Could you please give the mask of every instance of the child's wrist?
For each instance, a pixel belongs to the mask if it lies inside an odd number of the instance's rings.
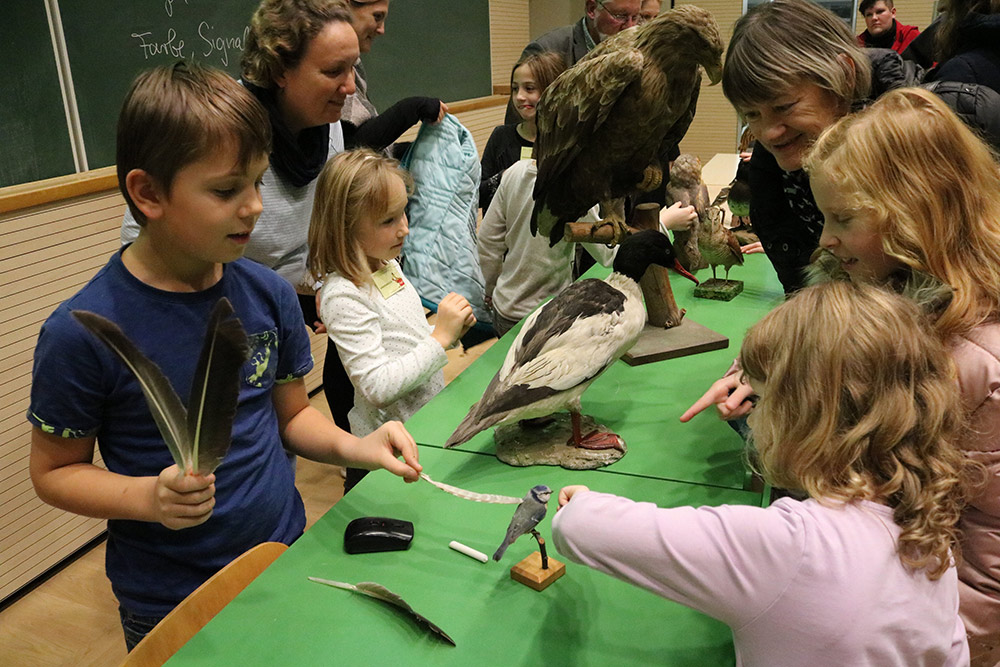
[[[442,348],[446,351],[452,348],[457,341],[451,337],[448,333],[436,329],[432,332],[431,337],[440,344]]]

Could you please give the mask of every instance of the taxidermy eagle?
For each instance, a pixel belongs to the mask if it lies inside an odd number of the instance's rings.
[[[596,202],[602,205],[603,224],[614,225],[618,243],[627,235],[623,197],[653,190],[661,184],[665,167],[657,157],[682,139],[694,116],[701,80],[700,67],[704,67],[713,85],[721,79],[723,45],[715,19],[706,9],[684,4],[641,26],[627,29],[604,41],[546,88],[537,107],[537,136],[535,148],[538,168],[531,221],[531,233],[549,235],[551,246],[563,238],[564,224],[580,219]]]

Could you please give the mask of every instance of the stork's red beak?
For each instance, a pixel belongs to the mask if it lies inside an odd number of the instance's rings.
[[[698,279],[685,269],[683,267],[680,263],[679,260],[675,259],[673,269],[678,273],[698,285],[699,283]]]

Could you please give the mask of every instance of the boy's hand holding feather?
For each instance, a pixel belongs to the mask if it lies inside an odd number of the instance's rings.
[[[197,474],[185,475],[182,469],[175,464],[163,470],[156,479],[153,502],[153,513],[157,522],[172,530],[177,530],[192,527],[205,522],[211,516],[215,503],[215,475],[211,473],[205,475]]]
[[[403,478],[408,483],[419,481],[419,473],[423,470],[418,460],[417,444],[399,421],[389,421],[370,434],[356,441],[356,450],[352,456],[359,467],[370,470],[381,468]],[[401,454],[403,461],[397,459]]]

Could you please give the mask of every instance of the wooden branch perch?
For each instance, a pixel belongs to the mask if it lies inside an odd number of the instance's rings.
[[[672,290],[667,268],[655,265],[650,265],[640,282],[646,306],[648,323],[652,326],[670,328],[680,324],[686,312],[677,306]],[[634,213],[633,226],[640,230],[659,229],[659,206],[654,203],[643,203],[637,205]]]
[[[667,269],[656,265],[651,265],[640,282],[647,310],[648,321],[652,326],[670,328],[680,324],[685,312],[677,306],[672,290]],[[613,228],[609,225],[601,226],[597,223],[581,222],[566,223],[563,240],[570,242],[609,243],[613,242]],[[633,228],[637,231],[648,229],[659,229],[659,206],[655,203],[644,203],[636,206],[633,221]]]

